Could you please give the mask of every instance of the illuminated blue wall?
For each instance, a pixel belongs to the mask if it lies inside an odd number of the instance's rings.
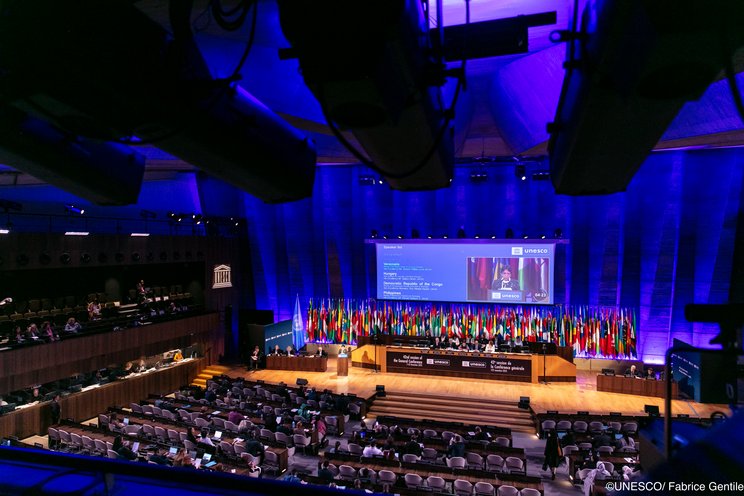
[[[556,196],[549,181],[516,181],[513,166],[491,166],[487,183],[470,183],[470,168],[458,168],[451,188],[432,192],[401,193],[384,186],[361,186],[357,177],[370,174],[362,167],[319,167],[313,198],[285,205],[267,205],[245,194],[257,308],[273,309],[278,320],[291,318],[296,293],[304,304],[309,297],[375,297],[371,254],[363,241],[374,228],[381,234],[409,236],[413,227],[423,236],[455,235],[461,225],[470,236],[495,234],[501,236],[510,226],[518,237],[524,232],[532,237],[561,228],[570,242],[566,247],[563,277],[557,272],[556,301],[571,304],[634,306],[639,311],[639,352],[646,361],[659,362],[673,337],[697,345],[706,345],[716,330],[714,326],[686,323],[683,312],[686,302],[719,303],[728,301],[737,218],[741,209],[744,152],[735,150],[654,153],[642,167],[626,193],[597,197]]]

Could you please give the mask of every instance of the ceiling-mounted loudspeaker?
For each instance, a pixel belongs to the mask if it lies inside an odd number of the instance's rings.
[[[60,256],[60,262],[64,265],[68,265],[71,261],[71,257],[69,253],[66,252],[61,255]]]
[[[42,265],[48,265],[51,261],[51,257],[48,253],[44,252],[39,255],[39,263]]]
[[[108,262],[108,255],[104,252],[99,252],[98,257],[98,262],[103,264]]]
[[[19,266],[24,266],[28,265],[29,261],[29,257],[25,254],[21,254],[16,257],[16,261]]]
[[[125,257],[123,253],[119,252],[117,252],[114,257],[116,262],[119,263],[123,262],[125,259]]]
[[[155,257],[153,252],[148,252],[146,256],[146,260],[149,262],[151,262],[153,261]]]
[[[141,255],[138,253],[140,252],[134,252],[131,254],[131,258],[133,262],[139,262],[141,259]]]
[[[159,254],[160,261],[164,261],[163,262],[167,261],[168,257],[168,256],[167,252],[163,251]]]
[[[174,261],[178,261],[181,259],[181,255],[180,252],[176,251],[174,251],[173,255],[173,259]]]
[[[85,252],[81,254],[80,258],[80,262],[83,264],[87,264],[91,262],[92,258],[90,254],[86,252]]]
[[[186,251],[185,254],[185,259],[188,260],[192,260],[193,258],[193,253],[190,251]]]

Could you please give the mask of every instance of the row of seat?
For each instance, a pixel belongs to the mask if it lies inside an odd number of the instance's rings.
[[[634,436],[637,432],[638,426],[638,422],[627,422],[623,423],[613,421],[606,424],[600,421],[594,421],[588,422],[580,420],[573,421],[567,420],[562,420],[558,421],[547,419],[541,423],[542,432],[547,433],[554,430],[561,431],[572,431],[577,434],[589,434],[593,435],[601,433],[608,430],[618,433],[626,433]]]
[[[481,481],[474,484],[464,479],[456,479],[453,483],[453,490],[456,495],[496,496],[540,496],[540,491],[532,488],[525,488],[520,491],[515,487],[510,485],[503,485],[495,486],[489,482]],[[429,476],[425,479],[417,473],[404,473],[402,479],[408,489],[421,490],[429,492],[447,492],[447,481],[440,476]],[[365,476],[372,484],[388,485],[392,488],[398,483],[399,477],[395,472],[387,470],[381,470],[377,473],[370,469]],[[338,466],[329,463],[328,469],[334,474],[334,478],[341,481],[353,481],[361,477],[358,470],[351,466],[343,464]]]

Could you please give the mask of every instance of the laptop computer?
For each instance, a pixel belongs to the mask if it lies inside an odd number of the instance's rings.
[[[125,417],[124,419],[123,417],[123,424],[125,425],[129,425],[129,418]]]
[[[136,453],[139,451],[140,443],[138,442],[134,442],[132,446],[132,451]]]
[[[210,453],[204,453],[202,459],[205,463],[210,461],[212,456]]]
[[[616,433],[615,435],[615,439],[618,440],[622,439],[625,436],[621,433]]]
[[[178,452],[178,447],[172,446],[169,450],[169,456],[175,456]]]
[[[559,431],[557,432],[557,436],[559,439],[563,439],[567,434],[567,432],[565,431]]]
[[[218,463],[215,461],[211,461],[205,464],[205,466],[206,468],[210,468],[216,465]]]
[[[222,432],[223,431],[218,431],[220,430],[216,431],[215,430],[214,438],[219,440],[220,438],[221,440]]]

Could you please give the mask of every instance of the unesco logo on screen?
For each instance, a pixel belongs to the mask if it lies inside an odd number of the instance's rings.
[[[511,255],[519,255],[519,256],[523,255],[523,247],[512,247],[511,250]]]

